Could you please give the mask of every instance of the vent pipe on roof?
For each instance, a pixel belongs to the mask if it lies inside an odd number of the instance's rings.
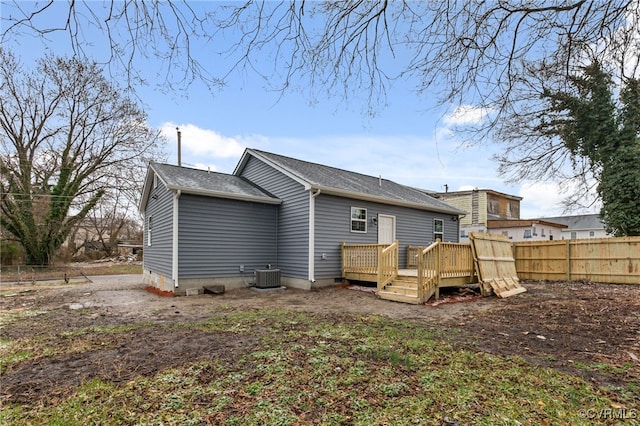
[[[379,186],[382,187],[382,177],[383,176],[379,175]]]
[[[181,133],[178,126],[177,128],[176,126],[177,136],[177,152],[178,166],[181,167]]]

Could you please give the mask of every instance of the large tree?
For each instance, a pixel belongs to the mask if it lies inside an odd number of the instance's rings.
[[[501,159],[504,172],[512,171],[522,178],[542,178],[546,175],[555,176],[564,173],[585,183],[582,187],[588,190],[592,185],[602,206],[601,215],[609,232],[617,236],[630,235],[640,235],[640,135],[640,85],[637,79],[628,79],[621,84],[621,89],[617,91],[610,74],[597,62],[583,68],[580,73],[571,77],[564,91],[543,88],[541,99],[543,107],[535,114],[528,115],[526,123],[522,118],[511,123],[510,136],[512,144]],[[574,197],[589,197],[585,192],[576,191]]]
[[[122,90],[104,77],[100,66],[86,61],[48,56],[40,60],[36,69],[30,70],[23,67],[11,52],[0,49],[0,192],[0,225],[22,243],[29,264],[50,265],[54,255],[75,225],[91,211],[105,193],[124,184],[122,177],[143,170],[147,161],[157,155],[159,134],[147,125],[145,114],[135,102],[124,96]]]

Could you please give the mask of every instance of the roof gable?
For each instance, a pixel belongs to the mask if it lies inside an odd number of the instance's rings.
[[[254,149],[247,149],[243,155],[233,174],[240,176],[250,157],[255,157],[301,183],[309,190],[314,189],[327,193],[344,197],[369,200],[389,204],[410,206],[411,207],[451,214],[464,214],[466,213],[441,201],[422,191],[381,178],[297,159]]]

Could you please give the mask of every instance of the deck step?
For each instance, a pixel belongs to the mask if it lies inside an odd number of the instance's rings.
[[[377,292],[378,297],[382,299],[400,302],[412,304],[419,304],[421,303],[417,296],[418,295],[411,295],[398,293],[391,291],[386,290],[382,290]]]
[[[401,294],[409,295],[417,297],[417,285],[411,285],[409,282],[409,285],[405,285],[405,283],[398,283],[394,282],[393,284],[387,285],[384,291]]]
[[[417,278],[416,276],[406,275],[398,275],[394,281],[405,281],[410,282],[417,283]]]

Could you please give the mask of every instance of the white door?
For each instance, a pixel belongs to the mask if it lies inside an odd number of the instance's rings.
[[[378,244],[392,244],[395,240],[395,216],[379,214],[378,217]]]

